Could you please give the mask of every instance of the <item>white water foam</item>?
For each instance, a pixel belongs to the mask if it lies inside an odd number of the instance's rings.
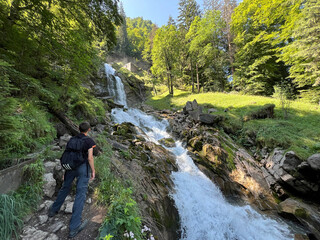
[[[124,105],[122,106],[127,107],[127,103],[126,96],[124,89],[124,86],[121,80],[118,76],[115,76],[115,69],[112,68],[109,64],[105,63],[105,72],[107,76],[108,82],[108,91],[110,95],[114,97],[114,101],[119,104]]]
[[[181,142],[177,140],[175,148],[166,148],[175,154],[177,163],[179,168],[178,172],[173,172],[171,176],[175,186],[175,190],[172,195],[180,215],[181,221],[181,229],[182,233],[181,240],[279,240],[294,239],[289,229],[284,223],[265,217],[257,212],[249,206],[236,206],[232,205],[225,200],[219,188],[212,183],[197,167],[187,153]],[[129,122],[141,128],[148,136],[150,141],[157,143],[162,138],[167,138],[171,136],[166,130],[169,123],[165,120],[158,120],[152,116],[148,115],[137,109],[131,108],[125,111],[122,109],[113,109],[112,112],[113,119],[116,123]]]

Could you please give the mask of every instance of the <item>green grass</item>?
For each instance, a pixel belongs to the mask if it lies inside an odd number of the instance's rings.
[[[288,120],[284,119],[283,111],[279,100],[274,98],[268,97],[244,95],[229,93],[205,93],[195,94],[177,89],[175,89],[174,96],[169,95],[168,92],[150,98],[146,103],[157,109],[173,109],[181,110],[185,105],[187,101],[192,101],[196,99],[198,103],[202,106],[205,112],[210,108],[214,108],[218,110],[215,114],[225,116],[224,127],[230,127],[236,135],[238,140],[245,145],[245,140],[246,136],[254,134],[258,143],[260,148],[266,146],[271,149],[278,146],[288,150],[294,150],[298,156],[305,159],[311,155],[320,151],[320,126],[319,122],[320,116],[320,106],[300,101],[292,101],[290,104]],[[244,122],[242,117],[268,103],[275,103],[275,119],[269,119],[253,120]],[[223,111],[228,108],[227,112]]]
[[[36,162],[29,165],[25,166],[23,170],[23,174],[24,184],[21,185],[17,191],[7,194],[0,194],[0,239],[6,240],[13,239],[19,239],[19,233],[23,225],[23,218],[32,212],[36,207],[42,195],[43,175],[44,171],[43,162],[44,161],[39,158]]]

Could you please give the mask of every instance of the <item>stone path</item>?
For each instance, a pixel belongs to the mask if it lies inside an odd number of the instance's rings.
[[[48,209],[56,198],[57,193],[62,185],[62,181],[63,171],[60,164],[60,160],[58,159],[52,161],[47,161],[44,163],[45,173],[43,177],[44,181],[43,189],[44,195],[43,199],[37,209],[38,210],[25,219],[25,223],[21,235],[20,234],[22,240],[51,240],[68,239],[69,230],[68,227],[71,216],[75,193],[75,186],[72,187],[71,193],[66,199],[59,212],[55,217],[51,218],[47,216]],[[96,180],[89,183],[87,198],[81,218],[89,220],[87,227],[74,238],[76,240],[89,240],[97,238],[101,224],[106,216],[106,210],[103,208],[96,205],[94,198],[94,187]],[[57,151],[64,147],[71,136],[65,136],[66,138],[63,143],[59,142],[51,149],[58,150]]]
[[[67,239],[69,231],[68,230],[68,226],[71,216],[73,201],[73,197],[68,197],[68,198],[62,207],[60,211],[56,216],[52,218],[48,218],[47,213],[48,209],[54,201],[50,200],[46,200],[39,206],[38,211],[27,219],[21,235],[22,240],[52,240]],[[77,240],[88,240],[97,238],[99,228],[104,219],[106,212],[102,207],[98,207],[92,200],[92,198],[88,198],[84,208],[83,215],[83,219],[88,219],[89,223],[85,229],[77,235],[74,239]]]

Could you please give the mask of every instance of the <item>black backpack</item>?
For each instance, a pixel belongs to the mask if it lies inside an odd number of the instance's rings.
[[[83,148],[85,139],[89,138],[88,137],[84,137],[76,136],[71,138],[67,144],[66,149],[62,155],[60,159],[61,163],[61,166],[66,170],[74,170],[76,169],[81,165],[86,162],[86,158],[84,157],[84,153]]]

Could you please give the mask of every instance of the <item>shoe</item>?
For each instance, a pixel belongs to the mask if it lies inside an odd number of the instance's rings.
[[[67,237],[72,238],[74,237],[85,228],[88,223],[88,220],[84,220],[80,225],[79,227],[74,230],[73,230],[69,232],[69,236]]]
[[[48,217],[50,217],[50,218],[55,216],[58,212],[54,211],[53,212],[51,206],[48,210]]]

